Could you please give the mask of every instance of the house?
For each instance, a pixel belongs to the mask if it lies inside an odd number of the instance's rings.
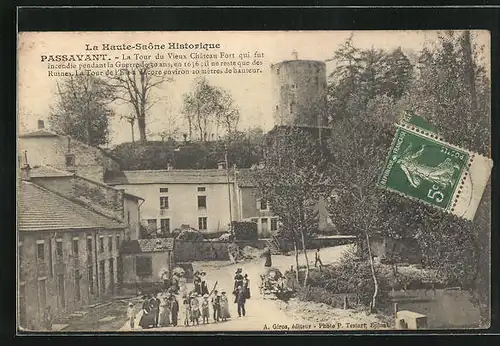
[[[120,269],[119,248],[127,226],[122,222],[94,210],[83,203],[68,198],[30,180],[28,164],[23,166],[19,185],[17,233],[18,237],[18,292],[19,326],[29,330],[41,330],[44,324],[43,315],[49,306],[54,317],[70,313],[82,307],[96,302],[113,293],[121,279]]]
[[[123,283],[124,287],[139,289],[137,288],[150,284],[161,283],[163,278],[160,274],[165,274],[164,278],[171,278],[174,262],[174,257],[173,253],[174,247],[174,238],[155,238],[153,239],[144,239],[125,241],[123,242],[121,250],[124,271],[123,274]]]
[[[64,196],[67,198],[84,204],[100,213],[124,223],[127,227],[125,231],[125,236],[123,240],[138,239],[140,231],[140,206],[143,201],[142,198],[107,185],[101,182],[84,177],[72,172],[60,170],[50,166],[43,165],[30,168],[30,177],[31,181],[49,190]]]
[[[141,196],[145,201],[141,208],[141,220],[149,229],[164,234],[169,234],[171,230],[187,225],[204,232],[227,231],[230,226],[230,221],[237,221],[241,219],[240,210],[237,203],[239,198],[234,173],[230,171],[229,178],[224,165],[220,164],[218,169],[201,169],[179,170],[175,169],[159,170],[147,170],[108,172],[105,178],[105,183],[131,194]]]
[[[239,169],[237,177],[238,193],[238,204],[242,221],[249,221],[257,223],[257,228],[261,238],[267,238],[278,230],[279,220],[280,219],[271,212],[270,205],[265,199],[260,198],[257,186],[251,176],[251,171],[248,169]]]
[[[109,152],[101,148],[91,146],[74,139],[70,136],[57,134],[45,129],[43,120],[38,120],[38,129],[35,131],[19,135],[19,147],[20,151],[26,151],[29,157],[30,166],[47,165],[66,171],[71,171],[76,173],[81,176],[89,178],[93,180],[103,182],[105,172],[120,170],[120,160]]]

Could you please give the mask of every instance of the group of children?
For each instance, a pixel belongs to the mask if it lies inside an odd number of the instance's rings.
[[[225,290],[220,293],[216,290],[214,290],[210,303],[209,300],[209,295],[207,292],[202,296],[198,293],[194,291],[188,296],[187,295],[183,297],[184,326],[199,325],[200,316],[203,324],[209,323],[210,313],[210,305],[212,306],[213,318],[214,322],[225,321],[230,318],[228,300]],[[200,304],[200,298],[202,299]]]

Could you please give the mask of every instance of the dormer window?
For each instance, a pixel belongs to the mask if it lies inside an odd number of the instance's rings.
[[[72,154],[67,154],[66,157],[66,166],[74,166],[75,164],[75,156]]]

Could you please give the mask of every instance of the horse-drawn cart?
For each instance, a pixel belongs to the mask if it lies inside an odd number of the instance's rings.
[[[292,293],[292,289],[288,287],[286,278],[279,269],[271,267],[265,270],[260,276],[261,282],[259,287],[261,295],[265,299],[268,297],[275,297],[279,299],[286,299],[290,297]]]

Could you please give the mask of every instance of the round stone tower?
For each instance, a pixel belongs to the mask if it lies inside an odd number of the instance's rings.
[[[298,60],[296,51],[294,54],[294,60],[286,60],[271,66],[273,93],[273,112],[275,125],[282,126],[292,126],[323,127],[327,125],[326,108],[326,66],[324,62],[311,60]]]

